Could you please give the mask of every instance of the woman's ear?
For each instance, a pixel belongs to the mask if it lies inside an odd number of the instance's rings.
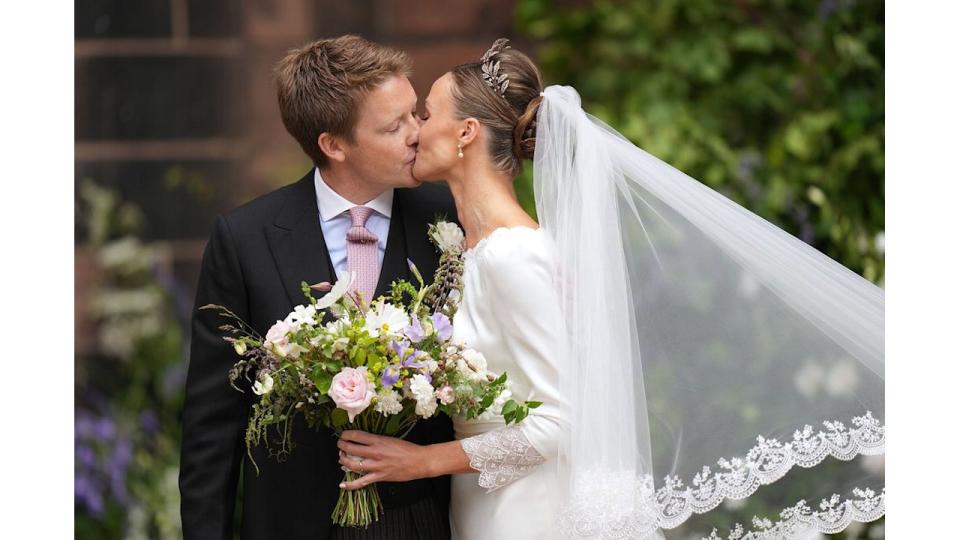
[[[460,129],[458,141],[462,146],[467,146],[479,136],[480,124],[478,120],[472,117],[464,120]]]
[[[319,134],[317,142],[318,146],[323,154],[332,161],[343,162],[346,158],[342,143],[334,136],[326,132]]]

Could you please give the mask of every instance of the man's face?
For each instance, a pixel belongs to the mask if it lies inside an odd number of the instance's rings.
[[[420,184],[412,175],[419,134],[419,128],[416,110],[418,97],[406,76],[395,76],[388,79],[369,93],[361,103],[356,124],[353,143],[344,143],[345,162],[353,171],[357,178],[386,190],[395,187],[414,187]]]

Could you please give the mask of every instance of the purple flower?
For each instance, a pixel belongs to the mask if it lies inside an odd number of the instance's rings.
[[[142,429],[148,433],[154,433],[159,427],[159,422],[156,414],[151,410],[144,410],[140,416],[140,422]]]
[[[415,369],[425,376],[429,382],[432,382],[432,377],[427,362],[418,361],[418,359],[423,358],[429,360],[430,358],[429,354],[423,351],[415,350],[404,360],[404,367]]]
[[[408,258],[407,261],[408,267],[410,271],[415,277],[418,281],[422,283],[423,279],[418,269],[414,263]]]
[[[107,417],[102,417],[95,425],[93,431],[93,435],[102,440],[112,440],[116,433],[116,428],[113,420]]]
[[[416,360],[420,357],[427,354],[423,351],[409,348],[410,343],[405,340],[402,341],[394,341],[390,343],[390,347],[398,356],[400,363],[399,367],[416,369],[422,371],[426,370],[424,364]]]
[[[435,313],[430,317],[438,337],[442,341],[447,341],[452,337],[453,329],[448,317],[442,313]]]
[[[421,363],[416,361],[419,351],[415,351],[403,358],[403,367],[418,369],[421,369],[422,365]]]
[[[85,445],[77,445],[75,449],[75,455],[79,463],[86,468],[93,468],[96,464],[96,455],[90,447]]]
[[[104,503],[103,498],[97,487],[91,479],[82,475],[75,477],[75,500],[80,504],[86,507],[89,512],[96,517],[100,517],[103,513],[104,509]]]
[[[128,439],[122,439],[117,442],[108,465],[107,472],[110,479],[111,489],[116,500],[122,504],[126,503],[128,499],[126,489],[126,474],[128,465],[132,457],[133,449],[132,442]]]
[[[410,343],[404,339],[399,341],[390,341],[389,346],[401,359],[404,355],[405,350],[409,347]]]
[[[823,0],[820,5],[818,9],[818,14],[821,19],[827,19],[835,12],[837,8],[837,4],[836,0]]]
[[[426,364],[417,360],[424,357],[428,359],[430,358],[428,353],[420,350],[413,350],[403,361],[403,366],[420,370],[426,373]]]
[[[400,366],[394,365],[390,365],[385,368],[381,380],[383,386],[388,388],[392,387],[399,380],[400,374]]]
[[[401,341],[394,341],[390,343],[390,347],[397,355],[401,363],[402,367],[411,367],[410,360],[420,352],[414,349],[410,349],[410,342],[403,340]],[[408,348],[411,352],[407,353]]]
[[[93,437],[95,424],[92,417],[86,413],[78,413],[75,420],[75,439],[83,438],[85,439]]]
[[[404,329],[404,335],[413,343],[419,343],[425,338],[424,330],[418,317],[413,317],[411,325]]]

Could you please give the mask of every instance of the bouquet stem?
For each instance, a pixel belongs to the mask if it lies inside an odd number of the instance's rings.
[[[374,521],[378,521],[384,509],[375,484],[371,484],[354,491],[340,490],[338,501],[331,516],[335,524],[341,527],[366,528]],[[347,469],[345,473],[344,481],[348,482],[358,479],[361,475]]]

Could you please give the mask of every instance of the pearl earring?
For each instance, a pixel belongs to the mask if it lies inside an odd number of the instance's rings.
[[[463,158],[464,156],[462,146],[462,144],[458,144],[458,156],[459,158]]]

